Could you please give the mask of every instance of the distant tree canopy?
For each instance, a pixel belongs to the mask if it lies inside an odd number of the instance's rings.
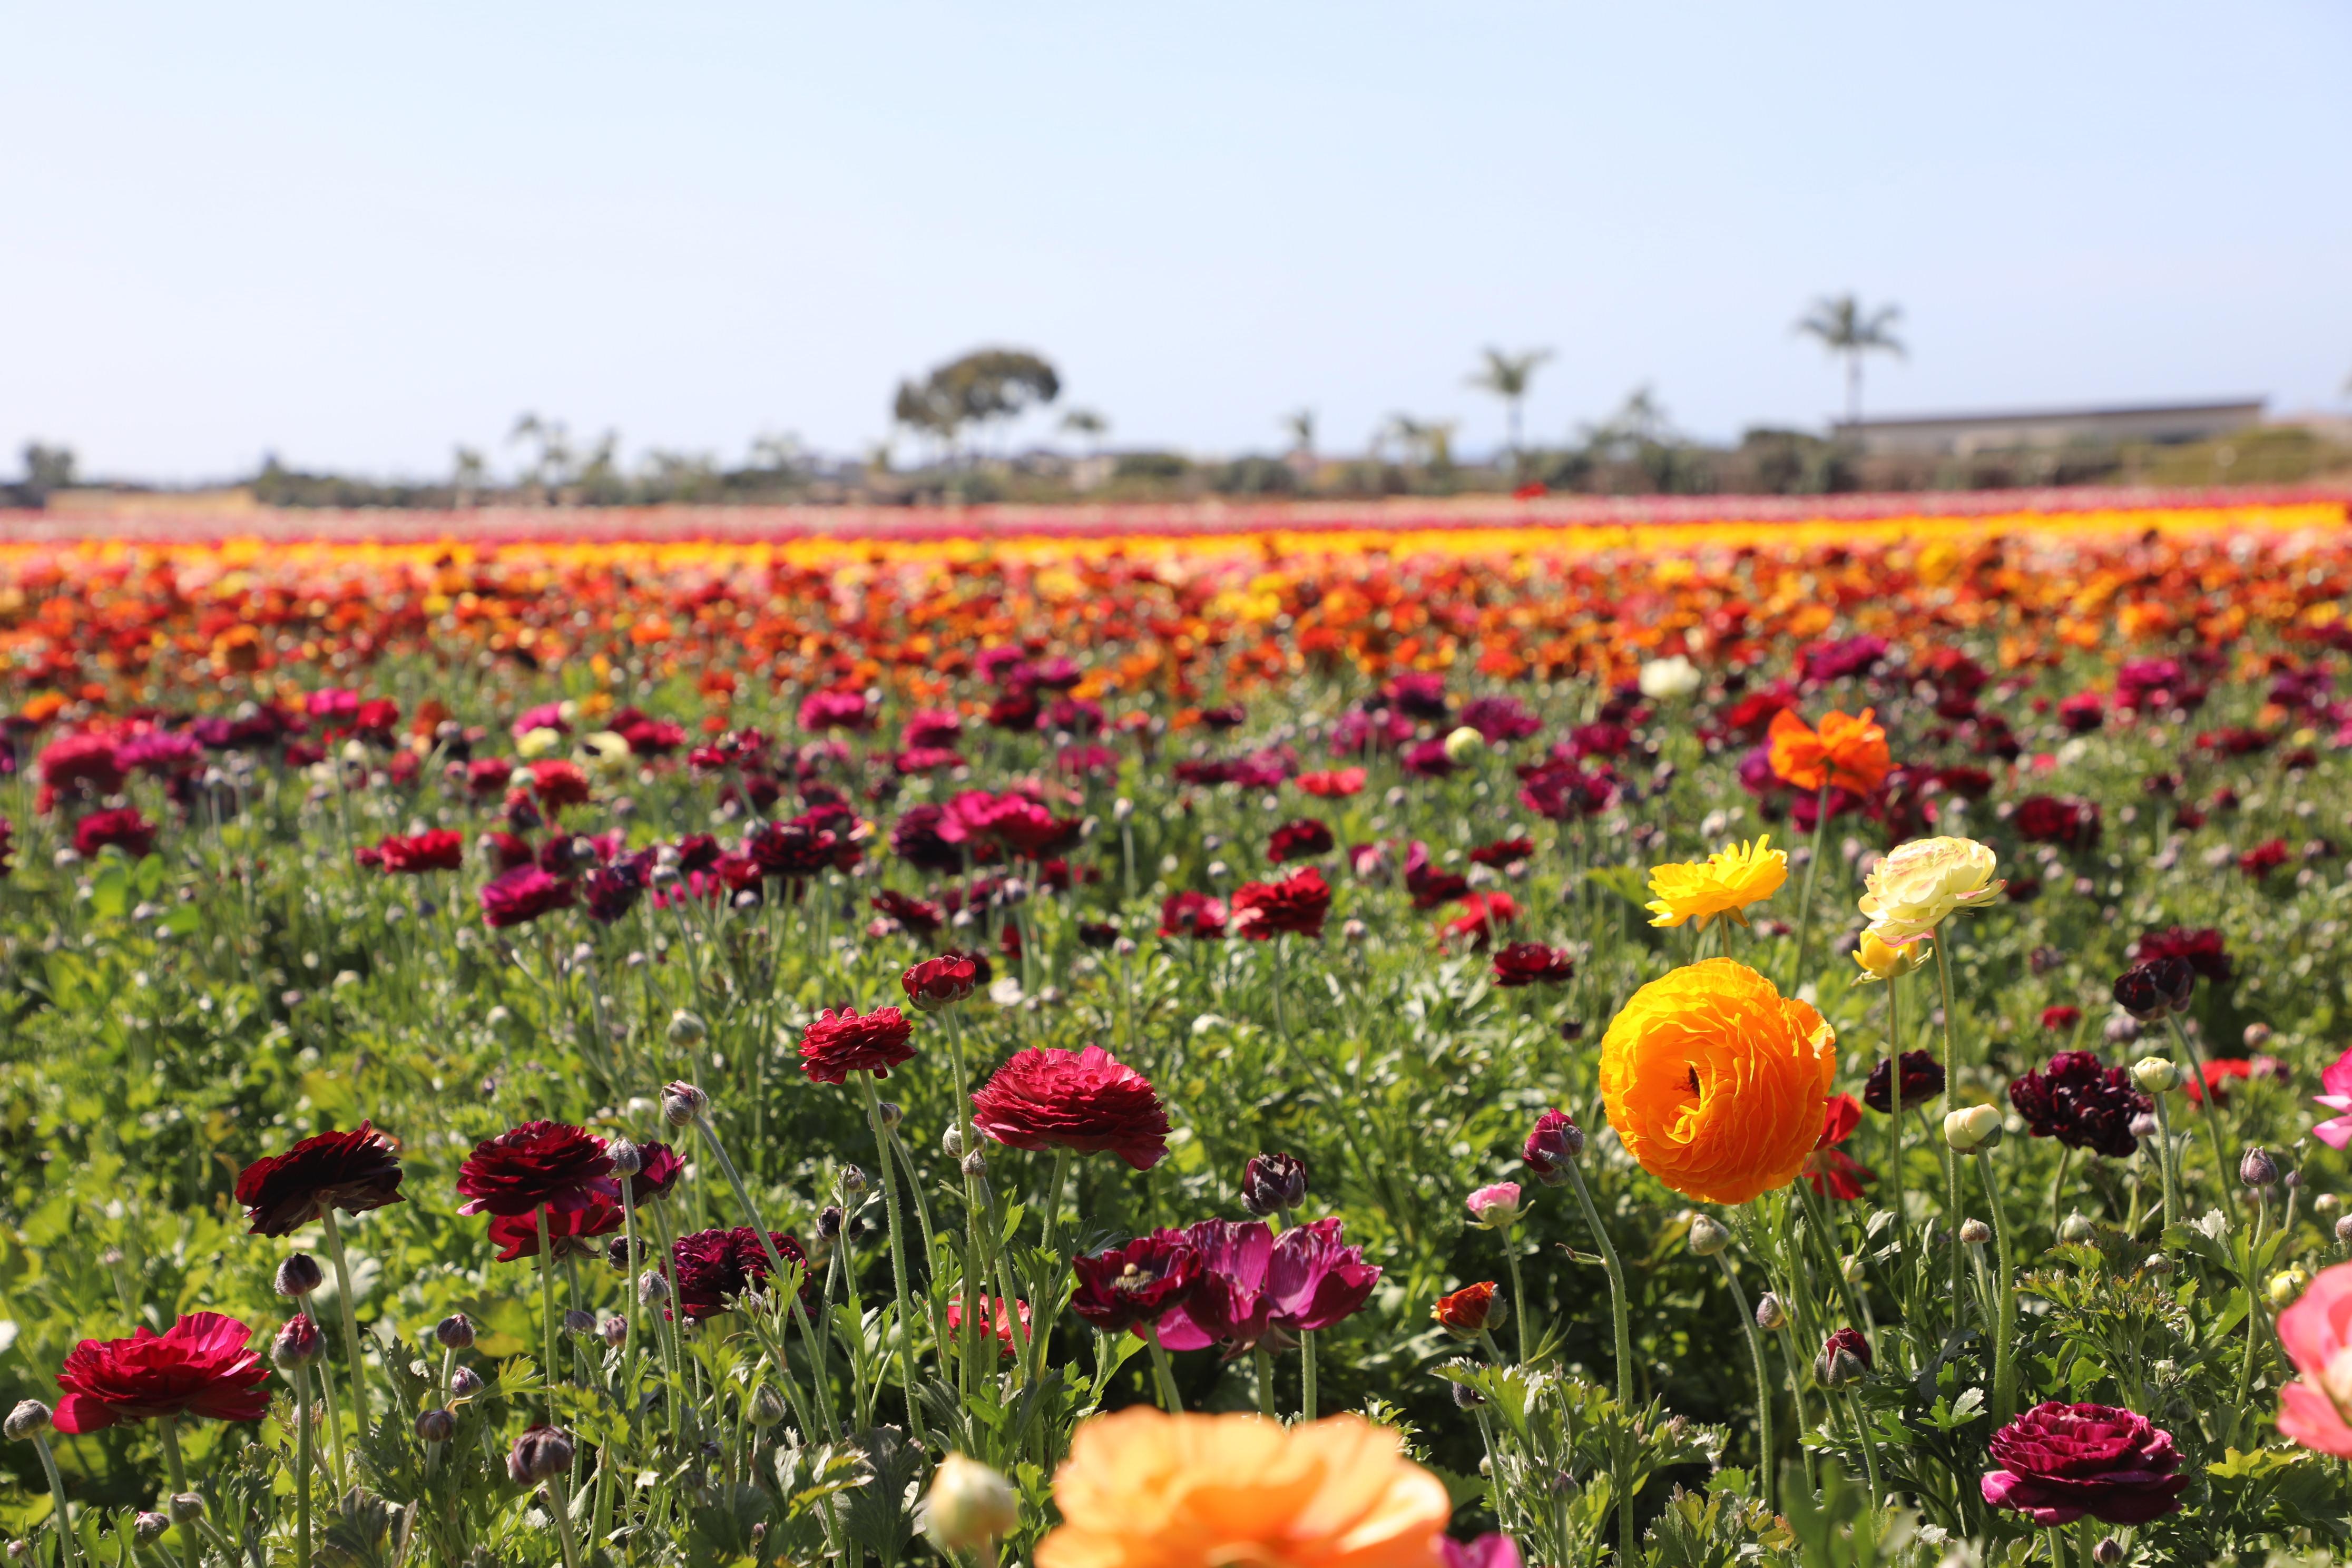
[[[1058,374],[1048,361],[1026,351],[994,348],[975,351],[933,369],[922,382],[901,382],[894,399],[893,418],[901,425],[951,446],[963,428],[1013,417],[1033,406],[1052,404],[1061,391]]]

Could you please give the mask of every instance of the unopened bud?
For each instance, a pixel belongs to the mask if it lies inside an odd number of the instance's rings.
[[[453,1413],[444,1408],[429,1408],[419,1413],[415,1424],[415,1436],[428,1443],[448,1442],[454,1436],[457,1428],[457,1419]]]
[[[866,1193],[868,1184],[866,1175],[858,1165],[845,1163],[838,1169],[835,1178],[835,1190],[845,1205]]]
[[[1993,1240],[1993,1232],[1990,1225],[1983,1220],[1971,1217],[1964,1221],[1958,1228],[1958,1238],[1961,1243],[1970,1246],[1982,1246]]]
[[[709,1096],[695,1085],[681,1081],[675,1081],[665,1086],[661,1097],[663,1115],[668,1125],[682,1129],[693,1124],[706,1113],[709,1106]]]
[[[2323,1219],[2335,1215],[2341,1206],[2341,1198],[2336,1193],[2324,1193],[2315,1196],[2313,1201],[2314,1212]]]
[[[581,1309],[574,1308],[567,1310],[563,1316],[563,1328],[566,1332],[577,1335],[587,1335],[596,1331],[597,1321],[593,1313]]]
[[[2273,1184],[2278,1180],[2278,1171],[2274,1159],[2263,1149],[2258,1145],[2247,1148],[2242,1158],[2239,1172],[2241,1183],[2249,1187],[2263,1188]]]
[[[882,1126],[886,1129],[896,1129],[904,1120],[904,1107],[898,1102],[889,1100],[881,1100],[877,1103],[877,1111]]]
[[[1694,1218],[1688,1235],[1688,1247],[1694,1254],[1702,1257],[1713,1257],[1722,1252],[1731,1244],[1732,1235],[1725,1226],[1712,1215],[1702,1214]]]
[[[1866,1269],[1859,1256],[1847,1255],[1841,1260],[1840,1268],[1841,1276],[1847,1284],[1859,1284],[1864,1279]]]
[[[1841,1344],[1829,1349],[1822,1358],[1816,1369],[1819,1380],[1824,1387],[1840,1389],[1860,1380],[1867,1370],[1864,1363],[1853,1351]]]
[[[2062,1242],[2072,1244],[2088,1243],[2095,1235],[2095,1226],[2090,1218],[2077,1211],[2070,1213],[2058,1228],[2058,1237]]]
[[[2352,1214],[2347,1214],[2336,1219],[2334,1226],[2334,1233],[2339,1243],[2352,1245]]]
[[[976,1178],[985,1176],[988,1168],[986,1157],[980,1149],[975,1148],[966,1152],[961,1163],[961,1173],[967,1177]]]
[[[637,1282],[638,1298],[641,1304],[649,1307],[656,1307],[666,1304],[670,1299],[670,1288],[665,1276],[657,1270],[649,1269],[641,1274]]]
[[[2181,1074],[2177,1065],[2167,1057],[2150,1056],[2142,1058],[2132,1066],[2131,1075],[2135,1083],[2143,1092],[2156,1095],[2178,1089],[2181,1080]]]
[[[168,1500],[167,1509],[172,1522],[177,1524],[192,1524],[204,1519],[207,1513],[204,1499],[198,1494],[191,1492],[173,1493]]]
[[[1485,1396],[1475,1388],[1465,1383],[1455,1382],[1450,1384],[1454,1405],[1462,1409],[1475,1409],[1486,1404]]]
[[[306,1253],[293,1253],[282,1261],[277,1269],[274,1284],[277,1294],[292,1299],[300,1299],[318,1289],[323,1282],[323,1274],[317,1260]]]
[[[2092,1558],[2098,1568],[2115,1568],[2126,1561],[2126,1550],[2119,1539],[2111,1535],[2101,1538],[2093,1548]]]
[[[572,1465],[577,1447],[569,1433],[550,1426],[534,1426],[524,1432],[515,1441],[509,1457],[508,1469],[510,1479],[518,1486],[533,1486],[560,1473]]]
[[[164,1513],[150,1510],[143,1510],[135,1514],[132,1526],[134,1538],[140,1544],[151,1544],[157,1540],[170,1528],[172,1521]]]
[[[1943,1135],[1948,1146],[1957,1152],[1965,1153],[1996,1146],[2003,1134],[2002,1117],[1998,1108],[1987,1103],[1951,1111],[1943,1120]]]
[[[606,1315],[598,1325],[598,1334],[609,1348],[619,1349],[627,1342],[629,1325],[626,1319],[618,1315]]]
[[[838,1237],[843,1228],[845,1217],[843,1209],[836,1205],[827,1205],[821,1209],[817,1217],[816,1230],[820,1238],[829,1241]]]
[[[445,1348],[452,1350],[465,1350],[472,1347],[476,1339],[475,1330],[468,1317],[463,1313],[456,1313],[443,1319],[437,1323],[434,1331],[436,1340]]]
[[[449,1394],[454,1399],[468,1398],[483,1391],[485,1384],[479,1373],[471,1367],[460,1365],[452,1371],[449,1381]]]
[[[773,1385],[762,1384],[752,1396],[748,1408],[749,1418],[754,1426],[763,1429],[773,1426],[782,1420],[787,1413],[785,1399]]]
[[[2161,1130],[2161,1124],[2152,1112],[2142,1111],[2133,1114],[2127,1124],[2127,1130],[2135,1140],[2145,1140],[2158,1136]]]
[[[643,1161],[642,1151],[635,1143],[625,1137],[613,1139],[607,1145],[607,1153],[614,1175],[625,1177],[636,1175],[642,1170]]]
[[[964,1139],[961,1125],[950,1125],[943,1132],[940,1145],[942,1154],[952,1160],[960,1160],[964,1151]]]
[[[1010,1482],[1003,1474],[958,1452],[950,1452],[942,1459],[922,1502],[923,1529],[934,1542],[948,1552],[977,1552],[1013,1531],[1019,1523],[1018,1502]]]
[[[1465,764],[1486,751],[1487,743],[1483,733],[1474,727],[1465,725],[1454,729],[1445,737],[1443,746],[1445,756],[1457,765]]]
[[[290,1372],[311,1364],[323,1355],[325,1348],[324,1339],[316,1323],[306,1314],[297,1314],[283,1325],[272,1340],[270,1360],[279,1370]]]
[[[26,1399],[18,1403],[0,1425],[7,1438],[14,1440],[26,1440],[51,1428],[54,1414],[49,1406],[36,1399]]]
[[[2310,1282],[2310,1275],[2299,1267],[2291,1267],[2272,1276],[2266,1284],[2266,1293],[2273,1309],[2283,1309],[2292,1304]]]
[[[666,1032],[668,1043],[677,1047],[687,1047],[701,1044],[708,1037],[708,1029],[703,1020],[691,1011],[680,1009],[674,1012]]]
[[[1776,1293],[1766,1292],[1759,1299],[1754,1316],[1759,1328],[1766,1331],[1779,1331],[1787,1326],[1789,1320],[1787,1309]]]
[[[1243,1205],[1254,1216],[1263,1217],[1300,1206],[1309,1187],[1307,1164],[1294,1154],[1276,1152],[1257,1154],[1246,1162],[1241,1183]]]
[[[2152,1253],[2143,1259],[2140,1268],[2142,1272],[2159,1278],[2168,1277],[2173,1272],[2175,1265],[2167,1255],[2160,1253]]]

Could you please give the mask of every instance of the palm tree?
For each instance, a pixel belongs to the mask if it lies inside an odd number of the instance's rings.
[[[1549,349],[1535,349],[1514,355],[1490,345],[1483,351],[1485,364],[1468,378],[1468,384],[1492,393],[1505,400],[1507,412],[1508,447],[1516,461],[1521,451],[1522,406],[1535,371],[1553,355]]]
[[[1062,429],[1085,437],[1090,454],[1098,451],[1102,437],[1108,430],[1109,423],[1106,417],[1095,410],[1085,408],[1074,408],[1065,414],[1059,423]]]
[[[1872,351],[1885,351],[1902,358],[1906,351],[1890,330],[1901,317],[1900,306],[1887,305],[1865,313],[1856,295],[1851,293],[1818,299],[1810,311],[1796,323],[1795,331],[1817,337],[1830,353],[1847,357],[1847,426],[1856,426],[1860,421],[1863,356]]]
[[[1293,454],[1310,458],[1314,450],[1316,415],[1312,408],[1301,408],[1284,416],[1281,422],[1290,436]]]

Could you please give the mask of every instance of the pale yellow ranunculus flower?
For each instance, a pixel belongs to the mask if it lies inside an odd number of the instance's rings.
[[[1983,907],[2000,897],[2007,883],[1994,875],[1998,864],[1992,849],[1969,838],[1941,837],[1904,843],[1880,860],[1866,877],[1866,891],[1859,902],[1860,911],[1872,920],[1868,931],[1889,946],[1898,946],[1931,933],[1956,912]]]

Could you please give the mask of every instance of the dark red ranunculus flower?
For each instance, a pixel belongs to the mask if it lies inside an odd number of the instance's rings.
[[[59,736],[40,752],[35,765],[39,781],[50,790],[62,795],[78,791],[100,797],[119,792],[125,780],[125,769],[114,741],[104,736],[84,733]]]
[[[630,1202],[641,1205],[652,1200],[666,1199],[676,1187],[685,1172],[685,1162],[670,1145],[657,1141],[639,1145],[640,1167],[637,1173],[627,1178]]]
[[[337,1208],[354,1215],[404,1201],[398,1191],[404,1176],[394,1142],[364,1120],[355,1130],[326,1131],[299,1141],[283,1154],[263,1157],[244,1167],[236,1183],[236,1200],[245,1206],[253,1235],[282,1237]]]
[[[795,821],[763,825],[746,837],[743,849],[766,877],[795,881],[811,879],[836,863],[842,845],[834,832]]]
[[[57,1430],[76,1435],[98,1431],[124,1421],[140,1421],[187,1415],[229,1421],[256,1421],[267,1415],[270,1397],[262,1386],[268,1374],[259,1354],[249,1347],[252,1330],[239,1320],[216,1313],[183,1314],[162,1336],[142,1324],[131,1338],[106,1341],[84,1340],[68,1353],[57,1377],[62,1394],[53,1413]]]
[[[1309,1174],[1306,1163],[1296,1155],[1277,1151],[1255,1155],[1245,1162],[1241,1185],[1244,1207],[1256,1217],[1299,1207],[1308,1191]]]
[[[2132,944],[2129,954],[2134,963],[2144,963],[2162,958],[2179,958],[2189,963],[2200,976],[2218,984],[2232,978],[2232,965],[2222,933],[2215,928],[2196,929],[2176,926],[2144,934]]]
[[[2193,996],[2197,973],[2186,959],[2168,956],[2139,963],[2116,978],[2112,989],[2113,999],[2137,1020],[2149,1022],[2162,1018],[2167,1013],[2185,1010]]]
[[[1468,851],[1468,858],[1474,863],[1497,868],[1529,858],[1534,851],[1533,840],[1525,837],[1514,837],[1480,845]]]
[[[1279,865],[1323,855],[1334,848],[1335,841],[1329,827],[1318,819],[1298,818],[1283,824],[1275,828],[1269,837],[1266,858],[1270,863]]]
[[[927,1012],[963,1001],[984,979],[977,962],[968,955],[952,952],[916,963],[902,974],[901,985],[913,1006]]]
[[[2259,880],[2285,864],[2292,854],[2284,838],[2272,838],[2251,847],[2239,856],[2237,863],[2242,872]]]
[[[1204,940],[1220,940],[1225,935],[1227,913],[1224,903],[1197,890],[1172,894],[1163,901],[1159,931],[1162,937],[1186,936]]]
[[[2170,1435],[2130,1410],[2096,1405],[2046,1402],[2029,1410],[1992,1436],[1988,1453],[1999,1467],[1981,1478],[1980,1492],[1988,1505],[2022,1512],[2037,1525],[2056,1528],[2088,1514],[2110,1524],[2137,1525],[2179,1510],[2189,1477],[2175,1473],[2179,1458]]]
[[[505,1216],[528,1215],[542,1205],[564,1213],[618,1199],[619,1186],[604,1141],[572,1124],[542,1120],[530,1121],[478,1143],[462,1166],[456,1185],[468,1201],[458,1209],[461,1214],[487,1213]]]
[[[1416,719],[1435,720],[1445,718],[1450,707],[1443,676],[1426,672],[1411,672],[1395,676],[1382,687],[1381,694],[1383,700],[1399,712]]]
[[[2136,1115],[2154,1110],[2153,1102],[2133,1086],[2126,1068],[2105,1068],[2091,1052],[2074,1051],[2056,1054],[2046,1068],[2011,1081],[2008,1097],[2036,1137],[2055,1137],[2069,1147],[2091,1150],[2117,1159],[2135,1153],[2138,1143],[2128,1124]]]
[[[578,764],[563,759],[547,759],[530,764],[532,788],[540,804],[552,813],[567,806],[585,805],[591,799],[591,785],[586,774]]]
[[[74,848],[84,857],[94,857],[105,847],[118,847],[133,858],[142,858],[151,852],[157,828],[133,806],[91,812],[79,820],[74,830]]]
[[[1055,1148],[1085,1152],[1111,1151],[1138,1171],[1151,1169],[1166,1153],[1169,1121],[1159,1095],[1145,1078],[1096,1045],[1078,1051],[1034,1047],[1013,1055],[972,1098],[974,1124],[990,1138],[1007,1146],[1030,1151]]]
[[[536,854],[528,840],[516,834],[501,829],[493,829],[483,832],[478,839],[478,846],[500,873],[536,864]]]
[[[2053,844],[2068,849],[2083,850],[2096,847],[2102,836],[2099,808],[2088,801],[2038,795],[2019,802],[2012,819],[2021,837],[2030,842]]]
[[[1542,721],[1517,698],[1507,695],[1475,698],[1464,705],[1456,722],[1477,731],[1490,745],[1502,745],[1536,735],[1542,728]]]
[[[1568,951],[1536,942],[1520,942],[1505,945],[1493,954],[1493,969],[1496,985],[1506,988],[1517,988],[1538,984],[1563,984],[1572,977],[1574,971],[1573,960]]]
[[[1193,1288],[1201,1262],[1185,1231],[1160,1229],[1092,1257],[1079,1257],[1073,1262],[1077,1282],[1071,1309],[1097,1331],[1114,1333],[1133,1330],[1141,1337],[1142,1326],[1153,1322]]]
[[[552,910],[572,906],[576,896],[572,883],[557,879],[535,865],[526,865],[503,872],[480,889],[479,899],[485,925],[495,930],[525,923]]]
[[[1946,1082],[1945,1071],[1931,1051],[1921,1049],[1905,1052],[1900,1058],[1902,1102],[1906,1110],[1916,1109],[1942,1092]],[[1867,1077],[1862,1097],[1863,1104],[1883,1113],[1890,1113],[1893,1106],[1893,1068],[1888,1058],[1879,1058]]]
[[[493,1215],[488,1225],[488,1240],[500,1248],[496,1261],[506,1262],[540,1256],[539,1216],[544,1212],[551,1251],[555,1258],[592,1256],[597,1251],[589,1242],[624,1229],[625,1210],[618,1201],[598,1201],[588,1206],[571,1210],[544,1209],[520,1215]]]
[[[464,835],[452,829],[436,829],[414,836],[387,836],[374,847],[374,864],[386,874],[415,875],[436,870],[455,870],[462,867]]]
[[[887,1079],[889,1068],[902,1064],[915,1054],[911,1042],[911,1025],[895,1006],[883,1006],[861,1015],[851,1009],[824,1011],[805,1027],[800,1048],[802,1071],[813,1081],[841,1085],[850,1072],[862,1071]]]
[[[1312,937],[1320,935],[1330,905],[1331,890],[1318,869],[1307,866],[1273,883],[1247,883],[1236,889],[1231,903],[1231,927],[1238,934],[1254,941],[1265,941],[1286,932]]]
[[[945,921],[945,911],[939,904],[887,889],[871,898],[871,906],[881,916],[909,934],[920,937],[934,934]]]
[[[1410,844],[1402,868],[1402,880],[1416,910],[1431,910],[1466,894],[1470,885],[1462,874],[1439,868],[1432,860],[1426,843],[1416,839]]]
[[[672,1251],[678,1291],[674,1310],[698,1322],[729,1309],[730,1300],[771,1278],[770,1264],[758,1232],[751,1227],[704,1230],[677,1237]],[[768,1238],[785,1265],[803,1264],[802,1300],[808,1300],[813,1281],[806,1277],[805,1255],[793,1235],[771,1232]]]
[[[1825,1363],[1839,1351],[1851,1354],[1866,1371],[1875,1363],[1867,1338],[1858,1330],[1849,1326],[1840,1328],[1827,1337],[1822,1352],[1822,1360]]]
[[[1585,1144],[1585,1135],[1568,1113],[1557,1109],[1549,1109],[1539,1116],[1523,1143],[1522,1159],[1528,1171],[1546,1185],[1560,1185],[1569,1179],[1569,1164],[1580,1155]]]
[[[634,856],[589,870],[580,882],[585,910],[592,920],[607,926],[626,916],[646,891],[646,862]]]

